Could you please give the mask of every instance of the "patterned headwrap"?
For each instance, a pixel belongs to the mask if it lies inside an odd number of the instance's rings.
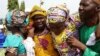
[[[20,11],[16,10],[15,12],[14,10],[12,17],[14,25],[15,24],[22,24],[24,21],[26,15],[25,14],[23,11]]]
[[[26,23],[26,16],[25,12],[17,10],[14,10],[9,12],[8,11],[6,19],[7,21],[7,26],[13,26],[11,25],[15,26],[19,26],[26,25],[27,21]]]
[[[42,8],[36,5],[32,8],[32,9],[29,15],[29,18],[32,19],[34,19],[32,17],[39,14],[40,15],[46,16],[47,14],[46,15],[46,10],[45,10]]]
[[[33,19],[35,19],[31,17],[34,17],[36,15],[40,15],[47,16],[46,12],[47,11],[42,8],[36,5],[32,8],[32,9],[30,13],[29,14],[29,23],[27,27],[28,29],[32,28],[33,22],[34,22]]]
[[[67,16],[68,16],[69,12],[67,8],[65,7],[67,6],[59,5],[61,6],[52,7],[49,9],[48,9],[47,22],[50,23],[63,22],[65,21]]]

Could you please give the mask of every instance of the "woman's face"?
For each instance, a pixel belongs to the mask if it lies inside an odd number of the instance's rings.
[[[52,30],[57,30],[58,28],[58,30],[64,26],[65,24],[65,22],[58,22],[54,23],[49,23],[49,28]]]
[[[46,27],[46,17],[41,15],[36,15],[36,17],[35,15],[33,19],[34,23],[33,26],[38,29],[41,29]]]
[[[26,18],[26,16],[24,12],[22,11],[15,11],[14,13],[13,11],[12,19],[12,23],[15,24],[20,24],[18,25],[22,24],[23,24],[23,23]]]

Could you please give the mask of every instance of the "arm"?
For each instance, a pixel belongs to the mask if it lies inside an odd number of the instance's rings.
[[[83,56],[100,56],[100,53],[98,53],[88,48],[87,47],[84,51]]]
[[[18,54],[25,54],[26,52],[25,46],[24,46],[23,42],[23,38],[24,37],[20,36],[20,42],[18,46]]]
[[[21,42],[18,47],[18,54],[25,54],[26,52],[25,46],[24,46],[22,42]]]
[[[85,45],[75,38],[73,37],[69,37],[71,38],[67,40],[69,41],[67,41],[70,45],[78,48],[82,51],[83,51],[83,55],[81,56],[100,56],[100,53],[98,53],[89,48]]]

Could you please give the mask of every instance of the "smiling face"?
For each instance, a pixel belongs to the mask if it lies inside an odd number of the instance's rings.
[[[59,30],[64,26],[65,26],[65,22],[58,22],[54,23],[49,23],[49,27],[52,31]]]
[[[34,23],[33,27],[34,25],[35,29],[44,29],[46,26],[46,16],[39,15],[35,15],[33,18]]]
[[[79,10],[80,17],[82,21],[83,22],[87,23],[87,22],[91,21],[91,18],[92,20],[95,16],[96,14],[97,16],[97,10],[96,12],[97,4],[92,0],[81,0]]]

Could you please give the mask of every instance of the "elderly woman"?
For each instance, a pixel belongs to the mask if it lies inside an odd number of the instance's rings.
[[[30,22],[29,27],[27,28],[32,29],[34,29],[33,34],[32,33],[29,35],[33,35],[33,39],[35,43],[35,56],[58,56],[58,55],[54,48],[51,36],[49,31],[46,25],[46,20],[47,18],[46,11],[42,8],[38,6],[34,6],[29,16]]]
[[[26,52],[25,48],[22,42],[23,41],[23,37],[21,33],[23,33],[21,31],[21,27],[22,27],[26,24],[24,24],[26,17],[25,18],[25,13],[23,11],[15,10],[14,11],[7,14],[6,22],[7,20],[6,24],[7,23],[6,25],[8,29],[9,33],[7,33],[7,36],[5,42],[4,41],[3,47],[7,48],[6,49],[6,56],[16,56],[19,55],[17,56],[24,55],[26,54]],[[11,13],[13,14],[10,14]]]
[[[72,49],[72,47],[68,46],[71,44],[66,43],[67,38],[69,38],[69,36],[74,35],[75,37],[76,33],[76,26],[73,19],[71,18],[70,18],[69,14],[69,10],[65,7],[67,6],[61,5],[60,6],[50,7],[52,8],[48,9],[47,21],[47,25],[51,31],[53,39],[53,40],[55,47],[58,51],[60,55],[61,56],[76,56],[77,54],[76,55],[76,50]]]

